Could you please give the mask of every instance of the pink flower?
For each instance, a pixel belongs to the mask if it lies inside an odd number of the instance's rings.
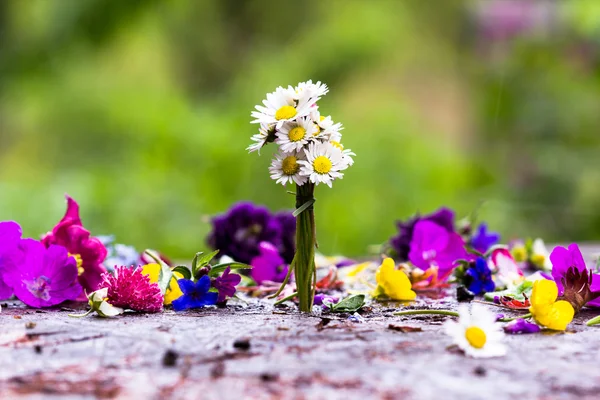
[[[132,268],[124,266],[116,266],[113,276],[109,273],[105,273],[100,288],[108,288],[107,295],[108,303],[116,307],[144,312],[160,312],[163,307],[163,296],[157,283],[151,283],[149,276],[143,274],[141,267]]]
[[[67,195],[67,210],[65,215],[61,221],[56,225],[52,231],[45,235],[42,239],[42,243],[47,247],[54,245],[60,245],[66,248],[69,253],[77,262],[78,276],[79,283],[88,294],[99,289],[99,286],[102,281],[102,274],[106,272],[105,268],[102,264],[107,255],[107,251],[105,247],[99,239],[90,236],[90,232],[83,227],[79,214],[79,208],[78,203]],[[86,300],[85,296],[80,296],[79,300]]]

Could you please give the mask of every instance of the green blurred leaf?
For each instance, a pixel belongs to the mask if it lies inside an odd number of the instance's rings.
[[[365,302],[365,295],[361,294],[350,296],[335,304],[330,305],[331,312],[355,312],[364,306]]]
[[[191,279],[192,275],[190,269],[186,266],[178,266],[173,269],[173,272],[177,272],[181,274],[181,276],[182,274],[184,279]]]
[[[233,270],[247,270],[252,269],[252,266],[250,265],[245,264],[236,262],[232,262],[230,263],[226,263],[220,264],[213,266],[209,272],[209,276],[214,277],[218,276],[222,273],[229,267]]]

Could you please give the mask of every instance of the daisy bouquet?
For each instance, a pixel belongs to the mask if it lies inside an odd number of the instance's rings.
[[[316,278],[315,261],[316,234],[313,205],[315,201],[314,195],[315,185],[324,184],[332,188],[332,181],[343,178],[343,171],[353,164],[354,153],[341,144],[343,124],[334,122],[331,117],[321,114],[317,103],[328,91],[328,87],[320,82],[313,83],[310,79],[295,86],[279,87],[273,92],[266,95],[266,99],[251,114],[254,119],[252,123],[260,124],[258,133],[251,137],[253,143],[246,149],[250,152],[259,151],[267,144],[274,143],[279,147],[269,168],[271,178],[281,185],[296,184],[296,208],[294,215],[296,219],[296,252],[287,276],[281,288],[287,283],[292,270],[294,271],[300,310],[311,311],[314,294],[314,283]]]

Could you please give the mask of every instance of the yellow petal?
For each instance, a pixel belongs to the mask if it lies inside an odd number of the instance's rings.
[[[395,269],[394,261],[390,258],[386,258],[383,262],[376,274],[377,283],[383,290],[388,297],[395,300],[412,300],[416,297],[416,293],[412,290],[412,286],[408,277],[403,271]]]
[[[173,277],[169,283],[169,286],[166,291],[164,297],[164,304],[168,305],[178,298],[183,295],[176,280],[183,278],[184,276],[177,272],[173,272]],[[151,283],[158,283],[161,268],[159,264],[155,263],[143,265],[142,273],[149,276]]]
[[[142,268],[142,273],[150,277],[150,282],[153,283],[158,283],[161,268],[159,264],[155,263],[151,263],[151,264],[144,265]]]
[[[539,280],[534,282],[534,284],[530,301],[533,308],[540,306],[548,305],[552,305],[556,300],[558,296],[558,289],[556,284],[554,281],[543,279],[545,280]]]

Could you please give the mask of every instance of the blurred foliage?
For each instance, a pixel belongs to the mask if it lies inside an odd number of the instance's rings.
[[[295,200],[269,178],[270,147],[259,157],[244,152],[255,127],[249,124],[251,110],[275,87],[309,79],[325,81],[332,90],[321,102],[321,109],[345,124],[344,143],[357,153],[356,163],[332,189],[318,187],[316,210],[319,242],[324,253],[364,254],[368,244],[383,242],[395,232],[394,220],[447,205],[465,215],[485,199],[480,215],[507,237],[538,234],[549,240],[600,240],[600,172],[598,159],[600,116],[600,3],[595,0],[531,1],[553,18],[549,21],[537,19],[510,37],[492,38],[482,30],[482,8],[494,3],[507,8],[507,0],[426,2],[420,1],[307,0],[303,1],[246,0],[153,0],[5,0],[0,2],[0,219],[19,220],[28,235],[36,236],[52,227],[64,213],[64,192],[81,202],[83,222],[96,234],[115,233],[120,242],[161,249],[178,258],[204,248],[208,215],[224,211],[237,200],[251,200],[274,209],[291,208]],[[501,14],[490,22],[501,24]]]

